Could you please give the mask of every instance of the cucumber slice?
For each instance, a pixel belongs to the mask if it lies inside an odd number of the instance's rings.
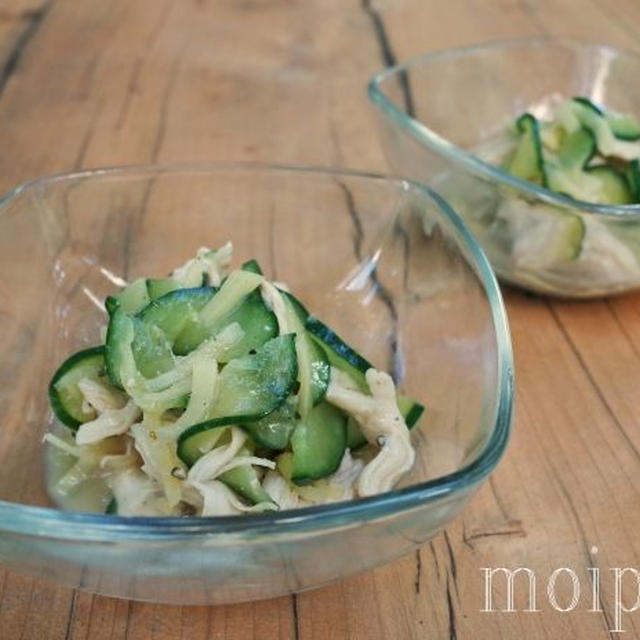
[[[178,455],[188,465],[192,465],[201,455],[207,432],[224,425],[241,424],[259,420],[279,407],[291,393],[297,377],[297,361],[295,347],[295,337],[292,333],[271,339],[258,349],[255,354],[231,360],[219,374],[217,394],[218,399],[213,408],[210,416],[207,420],[189,427],[181,433],[178,439]]]
[[[398,407],[403,417],[408,428],[411,429],[417,424],[425,410],[424,406],[416,402],[405,396],[399,395],[397,401]]]
[[[296,334],[296,347],[298,362],[298,380],[300,384],[298,395],[298,404],[299,412],[304,418],[312,407],[318,404],[326,394],[330,377],[330,367],[328,358],[322,346],[313,340],[304,327],[308,316],[303,305],[287,292],[280,292],[284,300],[288,323]]]
[[[130,347],[126,342],[129,338],[129,334],[132,324],[132,319],[118,307],[116,307],[110,318],[106,334],[104,357],[108,376],[112,385],[120,389],[123,389],[120,373],[121,368],[124,358],[123,350]]]
[[[256,349],[278,333],[277,318],[264,304],[260,295],[255,289],[260,283],[263,277],[249,271],[235,271],[228,277],[214,296],[192,317],[183,326],[174,343],[174,353],[185,354],[197,347],[203,340],[215,334],[225,326],[237,321],[245,333],[245,338],[228,357],[231,359],[243,356],[252,350]]]
[[[561,167],[569,171],[581,170],[585,168],[596,152],[596,142],[593,133],[582,126],[580,129],[566,135],[563,140],[558,151],[558,161]]]
[[[221,481],[240,496],[252,504],[267,503],[271,503],[274,501],[262,486],[256,469],[248,464],[233,468],[220,475],[217,479]]]
[[[517,119],[516,124],[517,131],[521,134],[513,155],[508,164],[507,169],[513,176],[547,187],[547,179],[545,171],[538,121],[533,115],[526,113]]]
[[[347,445],[347,416],[340,410],[324,402],[311,409],[306,417],[297,422],[295,429],[291,437],[292,459],[292,482],[298,485],[304,485],[334,473],[339,467]]]
[[[189,323],[196,322],[200,311],[212,300],[217,290],[212,287],[195,287],[178,289],[166,294],[152,302],[137,315],[146,326],[154,326],[161,330],[169,341],[173,344],[181,333]]]
[[[349,375],[361,392],[369,394],[369,390],[365,376],[367,370],[373,367],[368,361],[353,349],[331,329],[316,317],[311,315],[307,317],[306,327],[309,332],[318,343],[322,345],[331,365]],[[400,394],[397,400],[399,408],[409,429],[413,428],[425,410],[423,405]]]
[[[105,510],[105,514],[110,515],[117,515],[118,511],[118,507],[116,498],[112,497]]]
[[[159,279],[151,278],[146,281],[147,290],[150,300],[154,300],[183,287],[177,282],[170,278],[165,278]]]
[[[365,376],[366,371],[373,367],[369,362],[346,343],[331,329],[316,317],[312,315],[307,318],[306,325],[307,330],[320,345],[324,347],[331,366],[335,366],[349,375],[363,392],[368,392]]]
[[[105,302],[106,308],[110,315],[114,312],[116,308],[119,308],[125,313],[133,315],[149,304],[150,300],[149,294],[147,290],[147,284],[145,278],[139,278],[128,285],[119,293],[115,296],[109,296]]]
[[[351,416],[349,415],[347,425],[347,447],[351,450],[355,450],[367,444],[367,440],[362,433],[356,420]]]
[[[616,138],[621,140],[632,141],[640,140],[640,124],[633,116],[626,114],[620,114],[613,112],[607,112],[604,117],[611,131]]]
[[[229,351],[224,361],[244,356],[278,334],[277,318],[266,306],[257,292],[253,292],[246,297],[233,312],[222,319],[219,323],[212,325],[203,325],[198,318],[186,326],[178,337],[174,345],[174,353],[179,354],[185,354],[197,347],[203,340],[215,334],[225,326],[237,322],[244,332],[244,338],[234,349]]]
[[[94,411],[87,412],[83,410],[84,397],[77,384],[82,378],[99,379],[105,379],[106,372],[104,347],[98,346],[75,353],[62,364],[55,373],[49,385],[48,392],[50,403],[56,417],[64,424],[74,430],[84,423],[94,419],[96,415]]]
[[[259,264],[255,259],[250,259],[252,260],[247,261],[241,265],[241,270],[250,272],[259,275],[263,275],[263,272]]]
[[[594,114],[600,116],[604,115],[602,110],[588,98],[581,96],[577,96],[572,99],[574,103],[579,105],[583,107]]]
[[[636,159],[630,162],[626,172],[626,175],[631,191],[633,202],[638,203],[640,202],[640,160]]]
[[[640,146],[635,140],[621,139],[614,135],[609,122],[603,112],[586,98],[574,98],[561,108],[563,123],[569,126],[573,126],[570,120],[571,117],[581,125],[591,130],[594,135],[598,149],[602,155],[617,157],[627,160],[631,160],[640,156]]]
[[[599,202],[609,204],[631,204],[634,200],[630,186],[623,174],[611,166],[606,165],[585,168],[585,172],[590,176],[597,179],[599,184],[599,191],[601,195]]]
[[[241,428],[247,432],[255,443],[270,450],[279,451],[286,449],[296,424],[296,408],[297,402],[293,396],[285,401],[281,406],[263,418],[257,421],[240,424]]]

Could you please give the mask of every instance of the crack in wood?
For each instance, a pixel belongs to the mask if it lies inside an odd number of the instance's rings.
[[[298,597],[295,593],[291,595],[292,606],[293,622],[293,628],[294,640],[300,640],[300,624],[298,608]]]
[[[450,581],[450,577],[447,573],[446,591],[448,618],[449,640],[457,640],[456,618],[453,604],[453,600],[451,592]]]
[[[369,278],[373,286],[373,292],[381,301],[388,311],[392,325],[391,334],[389,338],[390,360],[388,369],[396,384],[402,379],[403,371],[403,358],[400,350],[399,329],[399,319],[397,309],[391,293],[379,280],[376,267],[372,266]],[[349,187],[342,180],[335,179],[343,192],[348,213],[354,228],[354,233],[352,237],[354,252],[358,261],[362,262],[362,244],[364,237],[363,226],[355,204],[355,200]]]
[[[459,598],[459,594],[457,580],[457,566],[455,557],[449,536],[447,531],[445,529],[444,534],[445,541],[449,557],[450,573],[454,586],[457,598]]]
[[[89,146],[94,134],[95,126],[102,108],[102,103],[98,102],[94,110],[89,123],[82,140],[73,166],[75,170],[80,170],[83,166]]]
[[[48,2],[38,9],[24,13],[24,18],[27,23],[26,27],[18,37],[5,62],[0,71],[0,98],[1,98],[11,78],[15,73],[29,45],[38,32],[48,12],[51,3]]]
[[[75,616],[76,606],[76,601],[78,594],[77,590],[73,590],[71,597],[71,601],[69,613],[65,631],[64,640],[70,640],[71,636],[72,629]]]
[[[468,534],[463,530],[463,541],[470,549],[475,550],[475,545],[471,542],[474,540],[493,537],[507,536],[526,537],[527,533],[519,520],[513,520],[508,523],[506,527],[502,529],[486,530],[480,530],[474,531]]]
[[[625,338],[631,349],[640,360],[640,352],[637,347],[625,325],[623,324],[618,315],[610,300],[605,300],[605,305],[610,313],[616,324]]]
[[[354,248],[354,252],[358,260],[362,261],[362,243],[364,235],[361,221],[358,213],[356,209],[353,194],[349,188],[340,180],[335,180],[343,192],[348,213],[353,226],[352,240]]]
[[[587,538],[586,531],[571,497],[564,483],[553,466],[549,466],[550,470],[553,476],[556,485],[565,500],[574,521],[574,523],[581,537],[584,555],[588,562],[588,566],[598,566],[593,564],[594,560]],[[611,639],[615,637],[612,631],[612,622],[611,617],[602,599],[601,593],[599,595],[599,603],[602,611],[602,618],[605,630]]]
[[[383,18],[377,9],[372,5],[371,0],[362,0],[362,8],[369,17],[373,26],[379,46],[382,60],[386,67],[391,67],[397,65],[397,58],[391,46]],[[409,116],[414,117],[415,112],[413,98],[407,73],[403,70],[397,74],[403,99],[405,110]]]
[[[127,85],[125,96],[118,114],[115,125],[115,129],[119,131],[123,126],[130,108],[133,97],[138,92],[138,84],[143,63],[143,59],[139,57],[134,63],[132,69]]]
[[[636,457],[640,459],[640,453],[632,441],[630,437],[619,420],[601,388],[600,388],[583,358],[577,346],[561,321],[554,307],[551,303],[545,302],[555,323],[559,329],[574,355],[592,387],[605,409],[620,432],[629,447],[634,453]]]
[[[435,565],[437,578],[440,579],[441,575],[440,570],[438,558],[435,549],[433,541],[429,542],[429,547],[431,551],[432,557],[433,555],[434,565]]]
[[[420,549],[416,549],[415,555],[416,567],[416,571],[414,583],[414,590],[416,595],[420,594],[421,588],[421,573],[422,565]]]

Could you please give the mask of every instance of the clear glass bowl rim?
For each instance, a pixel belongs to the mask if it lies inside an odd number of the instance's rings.
[[[469,56],[491,50],[506,50],[527,47],[559,46],[580,51],[593,50],[606,51],[615,56],[632,59],[640,66],[640,55],[633,52],[602,44],[583,42],[551,37],[531,38],[502,40],[457,48],[440,50],[416,56],[396,65],[387,68],[373,76],[367,87],[368,95],[373,104],[395,124],[410,134],[415,140],[475,174],[493,180],[558,207],[576,209],[599,216],[629,219],[640,219],[640,204],[622,205],[606,205],[596,204],[561,195],[527,181],[515,177],[495,166],[456,146],[423,123],[389,101],[381,88],[381,84],[393,75],[402,74],[414,67],[435,62]]]
[[[196,535],[223,534],[243,535],[250,538],[262,535],[276,535],[348,525],[418,508],[426,503],[476,486],[494,469],[505,451],[511,429],[514,381],[513,357],[506,311],[496,278],[487,258],[459,216],[438,194],[420,183],[375,173],[336,168],[260,163],[205,163],[195,164],[117,166],[48,176],[23,183],[0,200],[0,222],[4,210],[18,195],[53,183],[103,177],[122,177],[162,173],[263,172],[341,176],[396,183],[401,189],[416,188],[434,203],[440,215],[453,225],[486,293],[496,333],[498,393],[493,429],[485,447],[471,463],[448,475],[376,496],[331,504],[284,511],[279,513],[201,518],[155,517],[121,517],[110,515],[68,512],[52,508],[31,506],[0,500],[0,534],[11,533],[69,541],[116,542],[131,540],[192,538]]]

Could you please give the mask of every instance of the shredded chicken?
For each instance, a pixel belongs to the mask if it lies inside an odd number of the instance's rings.
[[[294,490],[284,477],[274,470],[269,470],[263,481],[263,488],[271,497],[281,510],[298,508],[311,505],[307,501],[303,500]]]
[[[175,442],[162,439],[158,437],[158,429],[154,424],[148,425],[143,422],[135,425],[130,429],[135,441],[135,446],[144,463],[141,468],[148,476],[156,481],[163,489],[169,503],[172,507],[180,501],[182,489],[180,475],[186,475],[184,464],[177,455]],[[164,429],[167,425],[162,425]]]
[[[199,248],[196,253],[196,257],[186,262],[183,266],[179,267],[172,272],[173,279],[188,286],[194,286],[194,274],[196,279],[204,274],[208,276],[209,283],[213,286],[218,287],[226,274],[231,261],[233,248],[230,241],[214,252],[206,247]]]
[[[98,414],[111,410],[115,410],[123,408],[126,403],[126,396],[111,386],[90,378],[83,378],[78,382],[78,386],[84,398],[83,411],[89,414],[93,408]]]
[[[348,448],[344,454],[341,464],[336,472],[328,478],[329,483],[340,488],[342,492],[338,500],[348,500],[353,498],[355,493],[355,486],[365,466],[362,460],[353,458]]]
[[[201,494],[203,498],[202,516],[236,515],[245,512],[253,512],[273,509],[276,507],[271,503],[261,503],[251,506],[247,506],[238,499],[234,492],[221,482],[216,480],[206,482],[194,482],[193,485]]]
[[[195,482],[206,482],[214,479],[221,473],[224,468],[237,454],[247,439],[247,434],[241,429],[235,426],[231,428],[231,441],[227,444],[216,447],[198,459],[188,472],[187,480],[192,484]]]
[[[141,416],[141,410],[131,399],[122,409],[107,409],[95,419],[80,426],[76,433],[76,445],[82,445],[91,444],[112,436],[120,435],[126,433],[131,427]]]
[[[288,320],[285,304],[281,292],[271,283],[264,279],[261,285],[261,292],[264,302],[273,312],[278,322],[279,330],[281,335],[291,332],[293,329]]]
[[[148,516],[169,515],[170,511],[167,504],[163,510],[159,499],[161,490],[156,482],[138,468],[128,468],[121,472],[111,475],[108,482],[118,506],[118,515],[131,515]]]
[[[371,396],[355,390],[344,382],[344,374],[332,367],[331,378],[327,394],[328,401],[352,415],[358,423],[364,436],[370,444],[380,447],[378,454],[364,467],[357,481],[357,491],[360,496],[369,496],[390,490],[413,465],[415,458],[415,452],[411,444],[408,430],[404,420],[397,406],[396,393],[393,381],[387,373],[371,368],[366,373],[366,380],[371,392]]]

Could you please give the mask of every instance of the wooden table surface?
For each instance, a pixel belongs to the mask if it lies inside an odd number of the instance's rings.
[[[303,0],[1,0],[0,5],[0,150],[0,190],[41,174],[102,165],[176,161],[259,160],[385,169],[364,87],[369,75],[386,63],[425,51],[498,39],[550,34],[640,49],[640,2],[634,0]],[[514,344],[518,386],[514,434],[508,453],[495,474],[447,531],[417,553],[377,570],[319,590],[272,601],[213,608],[170,607],[96,597],[0,570],[0,640],[144,640],[384,638],[615,638],[615,568],[640,566],[640,295],[577,305],[506,292]],[[483,567],[530,567],[538,579],[538,612],[485,613]],[[576,572],[583,594],[574,611],[558,612],[546,597],[547,578],[560,567]],[[629,613],[621,620],[628,637],[640,637],[640,614]],[[593,608],[589,567],[600,569],[601,590]],[[636,596],[633,575],[628,571],[622,583],[628,609]],[[568,607],[566,593],[557,601]]]

